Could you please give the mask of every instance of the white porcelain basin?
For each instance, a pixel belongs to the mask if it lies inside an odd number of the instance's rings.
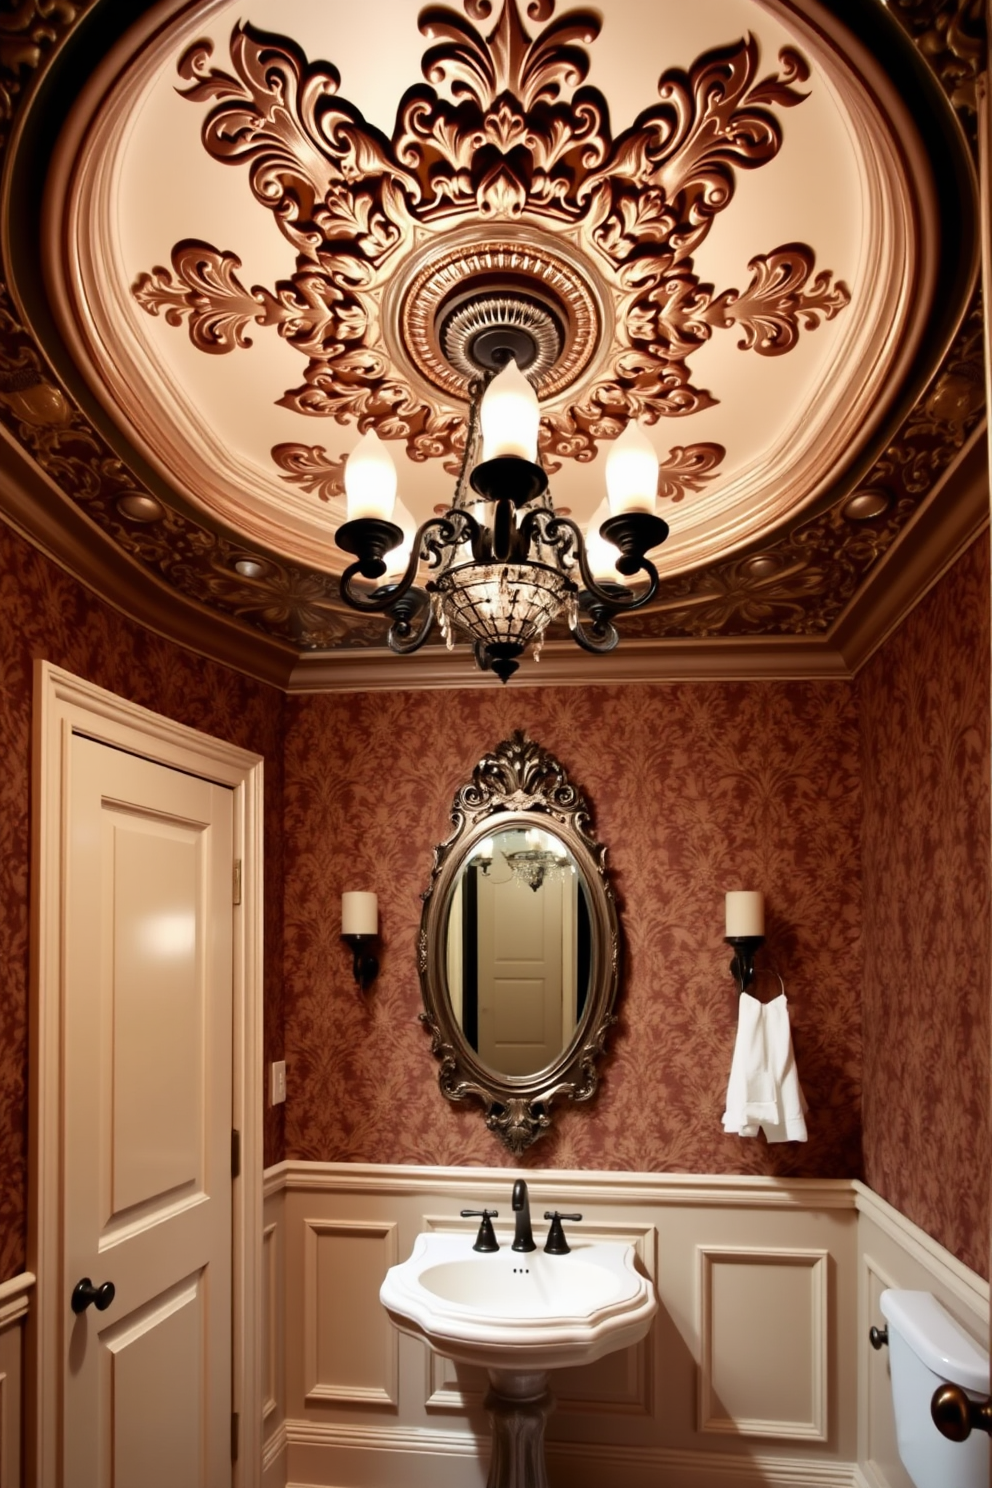
[[[472,1251],[472,1236],[430,1232],[419,1235],[409,1260],[388,1270],[379,1295],[397,1328],[427,1340],[436,1351],[458,1361],[504,1371],[542,1371],[586,1363],[640,1340],[647,1332],[658,1306],[652,1284],[635,1270],[633,1246],[621,1243],[572,1240],[572,1251],[565,1256],[514,1252],[507,1246],[492,1254]]]

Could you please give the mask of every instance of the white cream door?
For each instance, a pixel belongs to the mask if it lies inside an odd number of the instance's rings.
[[[224,1488],[232,1477],[232,1341],[232,791],[75,735],[70,756],[64,971],[63,1488]],[[72,1292],[85,1277],[96,1290],[111,1282],[114,1300],[73,1313]]]
[[[480,1059],[492,1069],[511,1075],[530,1074],[546,1067],[562,1050],[563,904],[563,879],[556,874],[547,877],[536,892],[520,882],[478,874],[478,1030]]]

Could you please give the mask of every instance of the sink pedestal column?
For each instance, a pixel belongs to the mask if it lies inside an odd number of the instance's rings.
[[[484,1402],[492,1424],[492,1451],[487,1488],[548,1488],[544,1457],[545,1421],[556,1405],[548,1386],[546,1372],[520,1373],[509,1371],[489,1370],[490,1388]]]

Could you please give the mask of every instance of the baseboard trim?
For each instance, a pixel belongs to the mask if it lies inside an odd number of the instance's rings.
[[[375,1482],[381,1488],[401,1488],[430,1479],[432,1484],[466,1483],[465,1462],[476,1462],[480,1477],[489,1460],[489,1443],[464,1432],[382,1427],[360,1427],[292,1420],[285,1423],[290,1473],[286,1488],[303,1488],[317,1467],[324,1483]],[[689,1452],[668,1449],[548,1442],[547,1456],[559,1479],[568,1480],[572,1488],[598,1488],[605,1481],[622,1481],[625,1488],[656,1488],[661,1481],[669,1488],[703,1488],[718,1483],[724,1488],[865,1488],[854,1463],[833,1463],[765,1454]],[[353,1458],[371,1453],[376,1456],[375,1476]],[[303,1469],[307,1476],[296,1481],[292,1472]],[[298,1455],[305,1455],[306,1465],[293,1461]]]

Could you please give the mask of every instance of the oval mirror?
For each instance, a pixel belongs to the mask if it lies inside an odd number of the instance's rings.
[[[452,807],[453,835],[436,849],[431,882],[424,896],[419,965],[425,1008],[422,1019],[431,1030],[442,1092],[451,1100],[477,1099],[483,1104],[487,1125],[515,1152],[521,1152],[548,1129],[556,1099],[589,1100],[597,1087],[597,1063],[610,1025],[619,981],[620,945],[615,899],[605,871],[605,848],[592,836],[588,807],[556,758],[517,732],[478,764],[470,781],[456,793]]]

